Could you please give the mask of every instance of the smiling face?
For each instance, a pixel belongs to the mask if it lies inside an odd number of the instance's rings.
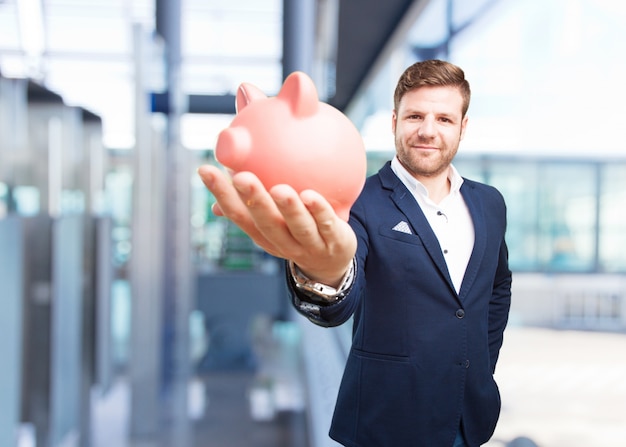
[[[467,122],[467,116],[463,116],[463,98],[459,89],[452,86],[424,86],[405,92],[392,116],[392,129],[394,133],[397,156],[400,162],[416,179],[421,181],[436,177],[447,178],[448,167],[456,154],[460,142],[464,135]]]

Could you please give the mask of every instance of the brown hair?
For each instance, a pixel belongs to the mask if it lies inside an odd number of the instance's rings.
[[[471,93],[469,84],[465,77],[463,70],[459,67],[446,61],[436,60],[427,60],[425,61],[417,62],[407,68],[399,79],[394,94],[394,111],[398,111],[399,104],[402,98],[407,92],[421,87],[430,86],[450,86],[458,88],[463,98],[462,115],[464,117],[469,107]]]

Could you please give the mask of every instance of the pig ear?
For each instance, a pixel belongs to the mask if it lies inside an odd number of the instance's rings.
[[[303,72],[294,72],[287,77],[277,97],[287,102],[296,117],[304,117],[313,115],[317,112],[319,101],[316,88],[311,78]]]
[[[239,87],[237,91],[236,100],[236,112],[238,113],[242,110],[249,104],[257,100],[267,98],[267,96],[259,89],[253,85],[246,83],[242,83]]]

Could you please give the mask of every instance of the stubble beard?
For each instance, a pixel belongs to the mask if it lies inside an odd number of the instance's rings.
[[[409,147],[407,148],[402,141],[396,138],[396,150],[398,158],[401,163],[411,174],[417,178],[422,177],[435,177],[447,171],[458,150],[458,141],[454,149],[447,146],[439,147],[438,152],[427,155],[421,155]],[[418,143],[424,143],[428,144],[428,142],[419,141]]]

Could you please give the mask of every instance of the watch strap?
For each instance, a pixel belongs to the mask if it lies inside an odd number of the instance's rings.
[[[321,298],[323,304],[330,304],[337,301],[347,294],[353,283],[356,269],[355,265],[356,261],[353,259],[338,288],[333,287],[310,279],[302,273],[296,264],[292,261],[288,262],[290,274],[296,289],[301,292],[306,296],[318,303]]]

